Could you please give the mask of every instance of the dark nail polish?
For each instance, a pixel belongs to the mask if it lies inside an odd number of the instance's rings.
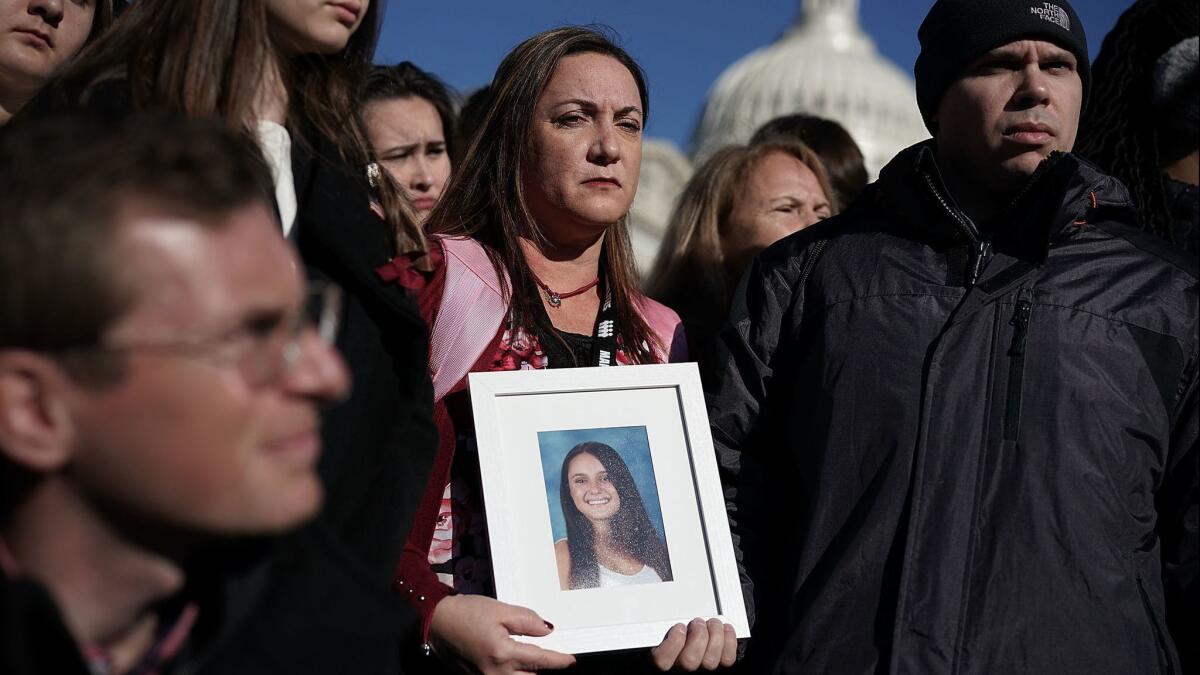
[[[548,621],[543,621],[548,630],[554,630],[554,625]]]

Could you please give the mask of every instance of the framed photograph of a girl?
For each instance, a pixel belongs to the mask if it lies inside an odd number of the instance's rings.
[[[629,427],[541,432],[538,436],[547,488],[547,500],[555,539],[554,550],[561,590],[568,590],[669,582],[672,576],[645,427]]]
[[[657,646],[672,627],[698,618],[719,620],[733,627],[737,637],[749,637],[745,606],[699,377],[694,363],[472,373],[469,382],[495,595],[503,603],[530,608],[555,627],[547,636],[511,636],[551,650],[575,654]]]

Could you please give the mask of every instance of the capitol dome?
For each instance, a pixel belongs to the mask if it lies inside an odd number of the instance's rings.
[[[760,125],[778,116],[794,113],[807,113],[835,120],[846,128],[862,150],[868,171],[872,177],[900,150],[929,136],[918,110],[912,78],[878,54],[872,39],[858,26],[858,0],[803,0],[800,18],[779,40],[736,61],[720,76],[710,92],[704,112],[692,138],[693,160],[697,166],[723,145],[747,142]]]

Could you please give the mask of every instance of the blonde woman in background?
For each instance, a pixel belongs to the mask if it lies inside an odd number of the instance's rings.
[[[798,141],[779,140],[751,146],[729,146],[715,153],[692,177],[681,196],[645,287],[648,295],[678,312],[683,322],[691,356],[705,365],[715,336],[727,317],[732,290],[753,257],[775,241],[835,214],[838,209],[823,164],[809,148]]]

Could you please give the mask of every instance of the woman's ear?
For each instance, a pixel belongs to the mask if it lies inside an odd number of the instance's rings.
[[[64,394],[69,380],[58,364],[44,355],[29,351],[9,350],[0,352],[0,451],[9,461],[34,473],[51,473],[60,469],[70,461],[74,426]]]

